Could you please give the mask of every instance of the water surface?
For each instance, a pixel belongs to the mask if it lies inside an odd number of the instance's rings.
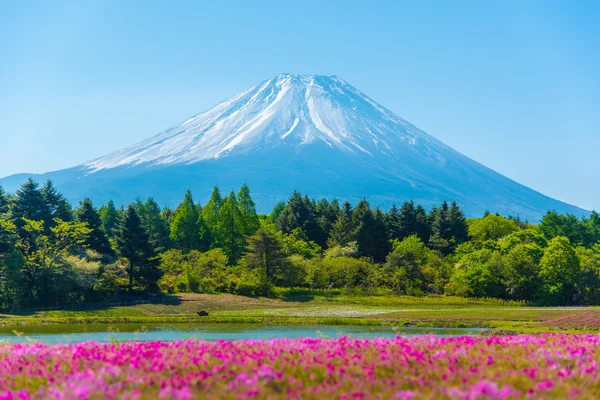
[[[370,326],[324,325],[314,326],[243,324],[71,324],[56,324],[50,325],[15,327],[0,327],[0,341],[9,341],[13,343],[37,342],[44,343],[73,343],[89,341],[105,342],[118,341],[169,341],[190,339],[213,340],[242,340],[246,339],[261,340],[284,338],[317,337],[334,338],[345,336],[359,338],[368,338],[424,335],[447,336],[457,336],[474,335],[486,330],[475,328],[428,328],[406,327],[400,328],[376,326]]]

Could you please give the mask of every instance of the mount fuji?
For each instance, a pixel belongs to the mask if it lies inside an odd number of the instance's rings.
[[[152,195],[160,204],[172,206],[181,200],[184,191],[189,187],[200,201],[206,201],[215,184],[227,191],[247,182],[260,211],[267,213],[276,202],[284,199],[295,189],[314,197],[324,197],[355,201],[366,197],[372,204],[385,207],[409,199],[430,207],[446,199],[458,201],[469,216],[479,216],[486,210],[536,221],[549,209],[585,216],[587,211],[553,199],[515,182],[461,154],[393,113],[337,76],[303,76],[282,74],[257,85],[147,140],[72,168],[39,175],[17,174],[0,180],[7,191],[14,191],[30,175],[39,181],[50,179],[73,203],[89,196],[97,205],[112,199],[119,205]]]

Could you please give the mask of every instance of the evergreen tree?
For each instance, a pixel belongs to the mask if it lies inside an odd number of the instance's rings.
[[[304,220],[300,220],[302,224],[301,228],[307,236],[309,240],[313,241],[318,244],[322,247],[326,246],[327,238],[317,219],[317,213],[316,211],[317,205],[315,201],[308,198],[308,196],[304,196],[303,200],[304,204],[304,208],[306,211],[306,217]]]
[[[242,230],[243,234],[248,236],[254,234],[258,229],[260,224],[258,216],[256,210],[255,204],[251,198],[249,188],[245,183],[240,189],[237,196],[237,199],[242,217]]]
[[[243,233],[242,216],[234,191],[231,191],[230,195],[225,199],[221,208],[217,227],[217,231],[220,244],[228,258],[230,264],[235,264],[241,256],[245,245],[245,241]]]
[[[112,200],[109,200],[107,204],[99,208],[99,215],[102,222],[102,229],[108,237],[114,237],[116,229],[118,228],[119,222],[119,214]]]
[[[429,241],[431,234],[431,229],[428,218],[427,213],[424,207],[419,205],[415,208],[416,222],[415,232],[419,239],[425,243]]]
[[[21,229],[25,224],[24,218],[27,219],[37,221],[43,221],[49,214],[46,203],[37,183],[31,177],[16,191],[16,198],[12,210],[12,217],[20,235],[23,233]]]
[[[331,203],[326,200],[328,199],[324,198],[318,202],[316,207],[317,221],[323,234],[324,238],[330,238],[331,231],[341,212],[340,206],[338,200],[334,199]]]
[[[203,207],[202,212],[202,217],[207,229],[210,231],[213,238],[216,242],[218,240],[217,229],[221,207],[223,206],[223,201],[219,187],[215,186],[213,189],[210,199],[207,204]],[[214,244],[218,246],[218,242]]]
[[[397,239],[399,240],[402,236],[402,232],[401,215],[399,210],[395,204],[392,205],[385,216],[386,227],[388,234],[388,238],[391,240]]]
[[[398,239],[403,239],[417,233],[417,215],[415,205],[413,201],[408,201],[403,203],[400,212],[400,233]]]
[[[444,254],[449,254],[452,249],[451,241],[452,237],[451,225],[449,217],[449,205],[445,200],[440,208],[435,208],[430,212],[431,230],[431,235],[429,243],[430,247],[443,253]]]
[[[468,229],[469,229],[464,213],[458,205],[456,201],[453,201],[451,205],[449,210],[448,217],[450,225],[450,234],[454,245],[460,244],[468,240]]]
[[[73,218],[71,205],[64,197],[61,193],[56,190],[51,180],[48,180],[40,190],[45,203],[48,214],[45,220],[47,221],[47,227],[55,226],[54,219],[59,219],[67,222],[72,221]]]
[[[357,205],[352,214],[352,223],[356,230],[356,239],[360,256],[372,257],[377,262],[383,261],[390,249],[390,245],[387,236],[385,224],[381,211],[372,211],[369,204],[366,200],[362,200]]]
[[[343,247],[347,246],[350,242],[355,240],[355,229],[352,218],[353,212],[352,205],[347,201],[343,204],[341,212],[336,221],[333,225],[330,234],[328,245],[330,247],[338,246]]]
[[[275,284],[282,279],[282,272],[287,259],[280,236],[281,234],[272,229],[267,226],[259,229],[256,234],[248,238],[248,244],[247,248],[249,252],[244,258],[243,263],[250,268],[257,268],[262,271],[262,275],[268,279],[269,283]]]
[[[155,248],[157,252],[165,251],[169,245],[169,238],[170,232],[169,227],[163,217],[159,206],[154,199],[150,197],[143,204],[139,199],[134,205],[142,223],[142,225],[148,234],[151,243]]]
[[[86,239],[85,238],[84,244],[93,250],[101,254],[114,255],[113,251],[105,234],[102,228],[102,222],[98,213],[89,198],[85,198],[80,204],[80,206],[75,213],[78,222],[87,223],[87,226],[91,231]]]
[[[10,204],[8,195],[7,195],[2,186],[1,184],[0,186],[0,218],[1,218],[5,217],[8,213]]]
[[[175,211],[170,227],[170,238],[178,249],[185,251],[198,250],[207,250],[202,248],[202,241],[200,235],[201,226],[199,225],[200,215],[197,205],[193,203],[193,198],[190,190],[187,190],[182,202]]]
[[[131,292],[136,284],[141,284],[146,289],[152,289],[161,276],[161,272],[158,268],[158,260],[153,247],[150,242],[149,238],[133,205],[129,205],[124,214],[116,235],[116,244],[119,255],[128,261],[127,273],[129,280],[128,288]]]
[[[300,192],[299,193],[296,189],[290,197],[286,206],[280,215],[277,221],[277,228],[287,235],[297,228],[303,228],[304,223],[307,221],[309,213],[308,209],[306,208],[306,204]]]

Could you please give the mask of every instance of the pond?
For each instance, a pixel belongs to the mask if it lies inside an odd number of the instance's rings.
[[[9,341],[13,343],[26,343],[30,342],[51,343],[73,343],[89,341],[105,342],[118,341],[169,341],[190,339],[209,340],[265,340],[269,339],[310,337],[333,338],[344,336],[356,338],[367,338],[426,335],[445,336],[465,336],[476,335],[486,329],[468,328],[434,328],[367,326],[324,325],[318,326],[239,324],[112,324],[61,324],[50,325],[15,327],[0,327],[0,341]]]

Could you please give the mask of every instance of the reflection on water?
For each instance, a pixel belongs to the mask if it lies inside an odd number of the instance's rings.
[[[427,335],[444,336],[454,336],[475,335],[485,330],[473,328],[466,329],[456,328],[449,329],[441,328],[427,328],[405,327],[401,328],[387,327],[345,326],[326,325],[318,326],[309,326],[241,324],[153,324],[149,325],[139,324],[86,324],[68,325],[52,325],[21,327],[0,327],[0,341],[9,341],[13,343],[26,343],[32,341],[43,343],[73,343],[89,341],[107,342],[114,341],[169,341],[191,339],[214,340],[262,340],[282,338],[316,337],[333,338],[344,336],[359,338],[374,338],[379,337],[392,338],[398,335],[405,336]]]

